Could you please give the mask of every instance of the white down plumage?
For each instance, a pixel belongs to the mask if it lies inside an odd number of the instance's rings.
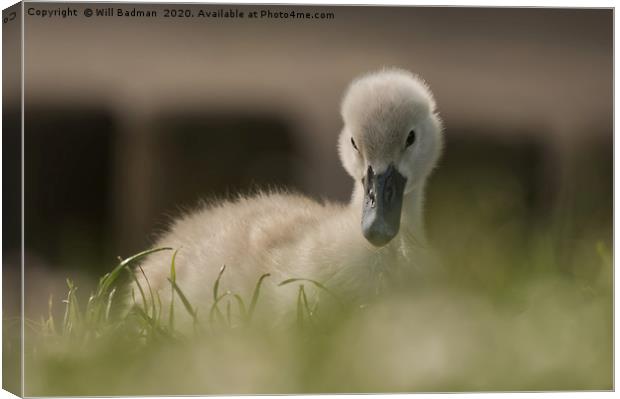
[[[430,266],[423,220],[424,189],[427,178],[438,161],[442,148],[442,131],[432,95],[427,87],[419,78],[404,70],[388,69],[358,77],[352,82],[343,99],[341,113],[344,123],[338,143],[341,162],[355,183],[349,204],[320,203],[297,194],[267,193],[209,205],[174,221],[169,231],[161,236],[155,247],[171,247],[179,250],[176,260],[176,282],[201,315],[207,313],[213,302],[213,285],[222,266],[227,265],[220,282],[220,292],[231,291],[249,300],[259,277],[267,272],[271,275],[264,280],[258,306],[277,319],[287,314],[286,309],[295,308],[297,289],[293,284],[279,287],[278,283],[290,278],[307,278],[320,282],[343,297],[354,300],[362,300],[375,294],[379,285],[402,280],[404,276],[411,276]],[[159,290],[164,312],[168,309],[170,294],[170,255],[155,253],[141,265],[154,291]],[[144,277],[140,271],[137,279],[145,286]],[[179,309],[176,314],[186,318],[186,313]]]

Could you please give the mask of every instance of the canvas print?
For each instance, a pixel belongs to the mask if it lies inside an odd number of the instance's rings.
[[[26,2],[3,10],[3,388],[20,396],[200,395],[542,391],[605,391],[613,389],[613,224],[613,9],[357,6]]]

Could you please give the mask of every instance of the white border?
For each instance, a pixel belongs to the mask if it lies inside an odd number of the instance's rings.
[[[205,1],[151,0],[153,1],[134,0],[130,3],[189,3],[216,4],[294,4],[317,5],[340,5],[417,6],[505,7],[548,7],[571,8],[615,8],[615,1],[589,0],[591,1],[564,0],[522,1],[524,2],[480,0],[473,2],[444,0],[440,1],[416,0],[414,4],[405,1],[391,0],[360,1],[344,0],[333,1],[325,0],[306,1],[294,0],[281,1],[276,0],[264,1],[251,0]],[[506,398],[532,398],[549,397],[575,399],[588,398],[609,398],[616,397],[616,392],[555,392],[543,393],[537,392],[527,393],[519,392],[517,393],[482,393],[460,394],[406,394],[372,395],[378,397],[395,399],[414,398],[443,398],[447,399],[470,398],[483,398],[487,399]],[[620,201],[616,195],[618,165],[615,156],[619,149],[620,143],[615,139],[616,125],[616,117],[620,109],[615,99],[618,85],[617,80],[614,78],[614,227],[614,233],[620,219],[615,210]],[[304,397],[322,399],[328,397],[334,397],[346,399],[362,397],[367,395],[304,395]],[[618,71],[615,61],[615,57],[619,36],[615,28],[615,14],[614,16],[614,77]],[[24,66],[24,44],[22,41],[22,83],[22,130],[24,121],[23,108],[24,100],[23,96],[24,90],[23,70]],[[618,299],[614,294],[614,343],[619,335],[615,326],[615,322],[618,310]],[[23,207],[23,130],[22,133],[22,227],[24,222]],[[9,0],[0,0],[0,4],[3,10],[17,2]],[[620,239],[614,234],[614,255],[620,246]],[[22,263],[22,333],[23,331],[23,267]],[[14,397],[9,393],[0,390],[0,398]],[[614,366],[614,386],[619,376],[618,368]],[[58,1],[66,3],[88,3],[97,1]],[[618,276],[614,272],[614,287],[618,287]],[[24,380],[24,365],[22,361],[22,393]],[[259,396],[266,399],[279,398],[279,396]],[[24,30],[24,21],[22,13],[22,39]],[[22,251],[23,247],[24,233],[22,229]],[[617,348],[614,344],[614,354],[617,355]],[[24,347],[22,338],[22,360]],[[45,2],[39,0],[27,2]]]

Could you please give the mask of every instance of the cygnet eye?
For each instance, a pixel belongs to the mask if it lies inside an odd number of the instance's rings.
[[[412,145],[415,142],[416,136],[414,129],[409,132],[409,134],[406,141],[406,147],[408,147]]]
[[[351,143],[354,149],[359,152],[359,151],[358,147],[357,147],[355,142],[353,138],[351,136]]]

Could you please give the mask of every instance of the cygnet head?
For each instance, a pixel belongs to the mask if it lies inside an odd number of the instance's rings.
[[[425,83],[408,71],[397,69],[387,69],[378,72],[365,75],[353,81],[346,92],[342,103],[341,112],[344,124],[339,140],[339,152],[344,167],[353,178],[363,184],[364,195],[361,224],[363,234],[369,242],[376,246],[386,245],[398,234],[404,197],[417,188],[422,190],[425,181],[436,164],[442,149],[442,132],[441,123],[436,113],[436,105],[432,95]]]

